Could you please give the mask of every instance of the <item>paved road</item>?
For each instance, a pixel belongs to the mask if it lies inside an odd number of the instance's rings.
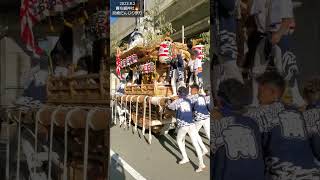
[[[196,173],[195,171],[197,160],[194,149],[188,136],[186,139],[186,143],[187,153],[190,159],[190,163],[183,165],[178,165],[176,161],[180,160],[181,156],[175,141],[175,135],[171,133],[167,135],[157,137],[153,136],[152,144],[150,146],[142,135],[140,130],[133,134],[132,130],[125,130],[117,126],[118,127],[112,127],[110,133],[110,140],[112,152],[111,153],[112,156],[110,174],[111,180],[132,180],[139,179],[134,177],[140,177],[140,179],[154,180],[188,179],[189,180],[209,180],[209,156],[205,156],[205,163],[208,167],[202,173]],[[208,145],[208,140],[204,139],[204,143]],[[125,161],[125,165],[123,165],[122,161]],[[203,133],[200,134],[204,137]]]

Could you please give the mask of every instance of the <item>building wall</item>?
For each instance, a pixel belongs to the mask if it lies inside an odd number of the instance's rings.
[[[0,95],[1,105],[8,105],[19,96],[23,93],[23,85],[21,79],[22,74],[30,69],[30,58],[15,42],[15,41],[10,38],[4,37],[0,42],[0,64],[1,70]]]

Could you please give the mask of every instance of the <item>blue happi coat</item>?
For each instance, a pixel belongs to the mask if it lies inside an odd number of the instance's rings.
[[[236,22],[237,0],[214,0],[211,1],[213,21],[212,25],[213,37],[213,49],[223,62],[228,61],[236,61],[238,50],[237,52],[236,33],[236,27],[237,29]]]
[[[306,123],[306,127],[308,134],[308,135],[311,145],[312,150],[314,155],[320,163],[320,103],[318,103],[313,105],[308,106],[306,111],[303,114]]]
[[[255,121],[248,117],[245,117],[239,114],[233,113],[230,111],[223,111],[228,113],[222,113],[226,116],[219,120],[211,121],[211,146],[213,150],[213,154],[211,156],[211,179],[214,180],[264,180],[265,176],[264,173],[265,169],[261,143],[261,135],[258,126]]]
[[[197,94],[190,96],[190,99],[192,104],[192,108],[194,116],[194,120],[197,121],[206,120],[210,118],[210,96],[205,96]]]
[[[181,98],[180,98],[174,101],[168,105],[168,108],[176,111],[177,127],[178,128],[191,125],[194,124],[192,109],[191,104],[191,100],[185,97]]]
[[[179,53],[176,58],[171,61],[170,71],[169,76],[171,78],[173,78],[173,74],[176,70],[177,72],[177,76],[178,74],[177,81],[182,82],[184,82],[184,60],[183,60],[181,55]]]
[[[256,109],[249,110],[245,115],[253,119],[257,122],[260,131],[262,135],[262,144],[266,170],[266,178],[269,180],[292,180],[301,179],[308,180],[319,179],[320,175],[320,168],[315,161],[305,127],[305,122],[301,113],[294,109],[286,106],[278,101],[270,105],[262,106]]]

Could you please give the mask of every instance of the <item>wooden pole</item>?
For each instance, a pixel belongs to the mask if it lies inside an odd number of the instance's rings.
[[[183,45],[185,41],[184,30],[184,25],[182,25],[182,41]]]

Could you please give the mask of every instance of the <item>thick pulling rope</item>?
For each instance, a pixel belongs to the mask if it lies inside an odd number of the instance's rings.
[[[152,124],[151,117],[151,98],[149,98],[149,139],[148,140],[150,145],[151,143],[152,138],[151,131],[151,122]]]
[[[92,117],[97,110],[97,108],[93,108],[95,109],[92,109],[88,112],[86,120],[85,135],[85,141],[84,146],[85,144],[84,151],[84,161],[83,170],[84,168],[83,175],[84,179],[82,180],[87,180],[87,174],[88,158],[88,151],[89,135],[89,123]]]
[[[55,117],[56,113],[60,110],[61,106],[58,106],[57,109],[55,109],[51,115],[50,130],[50,134],[49,143],[50,141],[49,148],[49,152],[48,167],[49,165],[48,170],[48,180],[51,180],[52,163],[52,154],[53,138],[53,134]]]
[[[125,104],[126,102],[125,107],[125,121],[124,128],[128,127],[127,126],[127,117],[128,103],[128,97],[130,96],[126,96],[126,100]]]
[[[123,97],[125,96],[121,96],[121,112],[119,114],[119,126],[121,126],[123,122],[121,122],[121,118],[120,117],[122,113],[123,109]]]
[[[132,99],[136,96],[132,96],[130,99],[130,108],[129,121],[129,129],[131,127],[132,115]]]
[[[144,104],[143,120],[142,127],[142,134],[145,135],[145,124],[146,110],[146,104],[147,102],[146,101],[148,97],[149,96],[145,96],[143,104]]]
[[[136,116],[135,127],[135,131],[137,131],[138,117],[138,112],[139,100],[141,96],[140,95],[137,97],[136,108]]]
[[[161,123],[162,122],[163,108],[160,103],[160,98],[157,102],[157,105],[159,106],[160,118]]]
[[[78,108],[76,108],[71,110],[67,113],[65,121],[64,134],[64,156],[63,173],[63,180],[68,180],[67,174],[68,175],[67,163],[68,157],[67,158],[68,152],[68,123],[73,113],[74,112],[80,109]]]
[[[117,122],[117,112],[118,102],[117,97],[116,95],[114,102],[115,100],[114,109],[115,107],[114,114],[114,123],[116,126]]]
[[[20,159],[21,143],[21,120],[20,122],[21,118],[22,112],[23,111],[19,110],[19,118],[17,119],[18,121],[18,145],[17,149],[18,147],[17,154],[17,165],[16,176],[16,180],[20,180]]]
[[[114,114],[114,101],[115,103],[114,97],[112,97],[111,104],[111,113],[112,117],[111,117],[114,122],[114,117],[115,119]]]
[[[40,111],[39,109],[36,113],[35,124],[35,145],[34,143],[35,154],[37,154],[38,144],[38,123],[40,119]],[[36,172],[36,167],[34,170],[34,175]]]

